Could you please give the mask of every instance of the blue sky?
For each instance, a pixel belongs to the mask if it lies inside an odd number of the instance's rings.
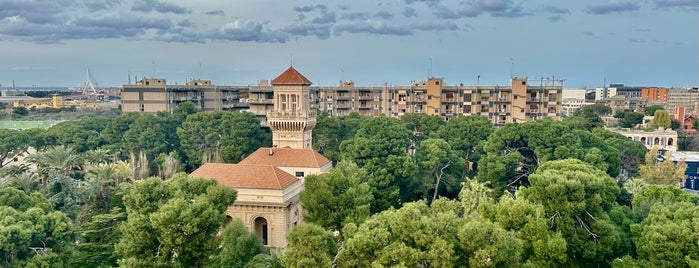
[[[18,86],[80,86],[85,78],[85,70],[89,67],[96,82],[102,86],[119,86],[136,77],[151,76],[164,77],[171,83],[182,83],[193,78],[211,79],[214,84],[237,85],[250,84],[262,79],[272,79],[292,64],[317,85],[334,86],[341,79],[355,81],[357,85],[402,85],[431,76],[444,77],[447,84],[475,84],[477,76],[484,85],[507,84],[510,74],[532,78],[549,77],[565,80],[565,87],[597,87],[604,82],[654,86],[699,86],[699,0],[564,1],[546,0],[464,0],[302,1],[176,0],[0,0],[0,84],[7,87],[14,79]]]

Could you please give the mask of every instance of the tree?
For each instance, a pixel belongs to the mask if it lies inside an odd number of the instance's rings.
[[[22,106],[18,106],[13,108],[13,114],[23,116],[27,116],[29,114],[29,110],[26,107]]]
[[[174,151],[180,147],[180,141],[176,132],[178,125],[177,121],[173,118],[167,115],[156,116],[154,115],[142,115],[135,120],[124,134],[124,147],[126,152],[132,152],[137,154],[143,151],[148,159],[154,159],[161,153],[168,153]],[[154,174],[156,168],[154,164],[149,167],[150,174]]]
[[[208,113],[200,112],[189,116],[177,131],[183,150],[188,158],[187,165],[188,169],[194,169],[203,163],[208,162],[237,162],[260,147],[264,138],[264,134],[260,128],[259,121],[252,113],[238,112],[234,113],[230,113],[222,111],[216,111]]]
[[[695,204],[684,202],[669,204],[656,204],[652,206],[649,214],[641,223],[631,225],[631,229],[633,236],[633,240],[636,246],[636,251],[639,260],[646,261],[649,267],[695,267],[699,262],[699,244],[696,243],[699,239],[699,218],[696,214],[699,207]]]
[[[367,119],[353,138],[343,141],[340,146],[340,156],[342,160],[352,161],[367,171],[371,178],[368,184],[372,189],[372,193],[375,198],[371,208],[371,212],[378,212],[392,206],[398,206],[402,194],[408,194],[401,200],[406,201],[413,200],[411,196],[414,190],[404,188],[415,186],[411,176],[415,170],[414,162],[407,156],[406,151],[410,143],[408,131],[398,120],[384,116]]]
[[[578,110],[574,113],[575,117],[580,116],[585,119],[583,125],[587,130],[591,130],[595,128],[604,126],[604,122],[601,119],[602,116],[606,116],[610,115],[612,111],[611,108],[602,104],[595,104],[591,105],[588,105]]]
[[[658,105],[649,105],[651,106],[646,106],[644,110],[644,114],[648,116],[653,116],[657,110],[664,110],[664,108],[662,106]]]
[[[639,167],[639,176],[645,181],[652,184],[661,184],[676,185],[680,184],[685,177],[685,172],[687,165],[684,160],[680,160],[676,164],[670,161],[672,153],[668,151],[661,155],[658,148],[654,147],[645,154],[645,164],[640,166]]]
[[[670,129],[671,125],[671,121],[667,111],[663,110],[664,109],[660,109],[655,111],[653,120],[650,122],[649,127],[653,129],[660,128],[666,129]]]
[[[107,125],[110,120],[103,117],[95,117],[76,121],[70,121],[62,122],[49,128],[44,134],[47,145],[51,146],[55,146],[59,145],[72,147],[77,153],[82,153],[87,151],[96,149],[105,143],[101,138],[100,133]]]
[[[281,262],[284,267],[292,268],[301,267],[332,267],[333,258],[337,251],[337,245],[331,232],[325,230],[321,227],[308,223],[304,223],[293,228],[287,236],[289,243],[287,250],[281,258]]]
[[[233,189],[219,185],[213,180],[192,179],[184,174],[177,174],[169,181],[163,181],[159,178],[152,178],[135,183],[124,198],[128,219],[120,228],[122,236],[115,250],[124,257],[118,261],[120,266],[132,267],[173,266],[200,267],[206,264],[210,255],[219,245],[218,230],[224,221],[226,208],[235,200],[236,194]]]
[[[480,157],[476,148],[479,143],[486,140],[495,129],[490,120],[482,116],[474,115],[472,116],[458,116],[449,120],[446,125],[438,131],[436,136],[447,141],[456,152],[463,158],[467,165],[467,171],[476,169],[474,167],[468,170],[468,164],[477,163]],[[467,174],[471,176],[476,174]]]
[[[425,139],[431,136],[432,134],[437,132],[445,126],[445,120],[441,116],[437,115],[433,115],[413,113],[409,113],[401,116],[400,120],[405,126],[408,131],[416,133],[419,133],[421,139]]]
[[[72,265],[76,267],[84,267],[88,266],[95,267],[116,267],[119,256],[115,250],[115,244],[119,241],[121,234],[119,226],[126,221],[126,214],[122,207],[116,207],[108,213],[92,215],[87,218],[83,219],[83,223],[75,231],[79,234],[73,255],[71,257]]]
[[[348,161],[341,161],[328,173],[320,175],[309,175],[305,180],[305,189],[300,195],[300,199],[307,213],[304,217],[305,221],[313,223],[328,229],[341,230],[348,223],[360,224],[369,217],[371,204],[374,198],[368,185],[369,177],[365,171],[352,162]]]
[[[223,230],[221,236],[221,246],[214,252],[208,265],[211,267],[243,267],[255,257],[256,255],[264,253],[265,249],[257,236],[251,233],[240,219],[233,219]]]
[[[186,119],[189,115],[197,113],[199,111],[193,103],[189,101],[186,102],[180,103],[176,106],[176,107],[173,112],[173,116],[177,122],[181,125]]]
[[[29,146],[29,138],[26,134],[21,131],[14,130],[10,129],[0,129],[0,168],[1,168],[14,161],[15,158],[18,157],[26,152]]]
[[[619,124],[621,127],[628,128],[632,128],[639,124],[641,124],[643,120],[644,115],[641,113],[634,112],[633,110],[627,109],[628,110],[621,111],[617,111],[617,112],[614,116],[614,117],[619,119]]]
[[[431,203],[436,199],[438,195],[452,197],[456,196],[460,188],[460,184],[463,180],[463,171],[465,167],[464,159],[456,152],[452,149],[449,143],[442,139],[434,138],[429,138],[422,142],[415,153],[415,157],[418,167],[421,185],[417,190],[419,190],[417,197],[421,197]]]
[[[19,190],[7,187],[0,190],[0,217],[2,223],[0,227],[0,263],[6,267],[26,267],[28,262],[37,262],[42,259],[44,254],[49,254],[53,257],[48,266],[66,266],[66,258],[70,253],[70,246],[73,241],[73,228],[70,220],[65,214],[53,210],[47,200],[38,193],[28,195]]]
[[[615,224],[623,219],[614,220],[610,215],[617,215],[616,197],[619,193],[619,189],[614,179],[590,165],[576,159],[564,159],[545,163],[533,174],[529,178],[531,185],[522,190],[522,196],[528,201],[542,206],[550,222],[551,229],[556,232],[560,232],[567,243],[567,249],[568,261],[582,263],[589,265],[604,265],[617,257],[622,256],[628,253],[623,241],[624,233],[622,228]]]
[[[331,117],[325,110],[318,113],[316,120],[316,126],[313,130],[312,134],[313,148],[336,163],[339,159],[339,146],[342,140],[340,136],[341,128],[341,120],[337,117]]]

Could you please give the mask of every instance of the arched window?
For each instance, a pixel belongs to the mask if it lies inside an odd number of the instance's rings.
[[[655,137],[654,140],[653,144],[650,145],[658,145],[660,143],[660,139],[657,137]]]
[[[262,241],[264,245],[269,245],[268,234],[268,225],[267,220],[263,217],[256,217],[254,221],[254,228],[255,232],[260,240],[261,241]]]
[[[645,137],[641,137],[640,140],[643,144],[646,144],[646,138]]]
[[[668,144],[667,145],[669,146],[673,146],[673,138],[669,138],[668,140]]]
[[[285,111],[287,106],[287,105],[286,101],[287,103],[286,95],[282,94],[280,98],[281,111]]]

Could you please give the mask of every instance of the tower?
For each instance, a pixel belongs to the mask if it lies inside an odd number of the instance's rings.
[[[312,149],[312,130],[315,126],[316,122],[315,112],[310,110],[310,85],[313,83],[291,66],[272,81],[274,100],[274,107],[273,111],[267,114],[267,121],[273,136],[273,145],[280,147],[288,147],[296,149]]]

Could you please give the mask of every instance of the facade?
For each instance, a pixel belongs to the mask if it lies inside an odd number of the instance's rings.
[[[221,110],[233,111],[246,109],[248,106],[244,98],[248,93],[244,91],[248,87],[217,86],[213,85],[210,80],[192,80],[183,85],[168,85],[165,78],[144,78],[131,85],[123,85],[121,90],[122,108],[123,113],[137,112],[140,113],[150,113],[165,112],[172,113],[178,104],[185,102],[192,102],[198,109],[206,111]]]
[[[680,161],[684,160],[687,165],[685,172],[685,179],[683,184],[683,188],[695,191],[699,190],[699,152],[676,152],[671,154],[670,160],[676,163]]]
[[[585,89],[571,88],[567,88],[562,90],[562,94],[561,115],[565,117],[567,116],[571,116],[579,109],[585,106],[594,103],[592,102],[586,102],[586,96],[587,90]]]
[[[304,188],[304,180],[306,176],[327,173],[332,167],[332,162],[311,148],[312,129],[315,125],[315,115],[310,112],[310,81],[292,67],[284,72],[272,81],[271,93],[261,82],[258,92],[252,93],[257,100],[271,100],[272,106],[266,121],[272,131],[274,147],[258,149],[237,164],[217,163],[206,163],[192,173],[192,177],[215,179],[221,184],[237,189],[238,194],[236,200],[226,211],[228,219],[237,218],[241,219],[251,232],[255,233],[267,247],[284,248],[289,244],[285,238],[294,226],[303,222],[303,210],[299,197]],[[266,108],[268,103],[262,101],[258,106]]]
[[[441,116],[446,120],[459,115],[480,115],[488,117],[496,126],[511,122],[523,122],[548,117],[558,120],[562,116],[563,86],[555,86],[553,80],[529,80],[525,78],[511,78],[509,86],[482,86],[446,85],[443,78],[431,77],[424,81],[414,82],[406,86],[358,86],[352,81],[340,81],[339,87],[326,86],[312,87],[310,83],[295,81],[302,84],[286,84],[275,78],[271,84],[266,80],[260,80],[257,85],[241,86],[217,86],[206,80],[193,80],[184,85],[166,85],[165,79],[145,78],[132,85],[122,85],[122,109],[123,113],[134,112],[154,113],[163,111],[172,112],[179,103],[189,101],[202,110],[248,111],[256,114],[264,126],[269,126],[268,119],[274,119],[283,114],[308,112],[307,117],[311,118],[310,111],[316,108],[333,116],[343,116],[355,112],[365,116],[374,116],[385,115],[398,118],[407,113],[421,113]],[[308,96],[308,102],[296,103],[297,107],[292,107],[293,99],[285,100],[287,107],[281,110],[275,110],[279,98],[285,97],[302,96]],[[276,97],[275,90],[285,91]],[[287,76],[283,74],[278,78]]]
[[[695,88],[672,88],[668,90],[668,98],[666,106],[666,111],[673,111],[676,107],[680,106],[684,106],[687,113],[699,113],[699,88],[693,87]]]
[[[668,101],[668,89],[666,88],[658,88],[652,87],[654,88],[642,88],[641,91],[641,98],[645,100],[650,101],[660,102],[664,103]]]
[[[274,101],[273,111],[267,113],[267,122],[272,132],[274,146],[283,147],[310,149],[312,148],[312,130],[315,126],[316,122],[315,112],[310,109],[310,85],[313,83],[293,68],[289,67],[288,69],[272,81]]]
[[[677,131],[666,129],[660,129],[652,131],[639,130],[617,129],[608,129],[611,131],[618,133],[627,137],[632,140],[641,142],[649,149],[657,145],[661,149],[663,149],[672,152],[677,152],[677,144],[678,138]]]

